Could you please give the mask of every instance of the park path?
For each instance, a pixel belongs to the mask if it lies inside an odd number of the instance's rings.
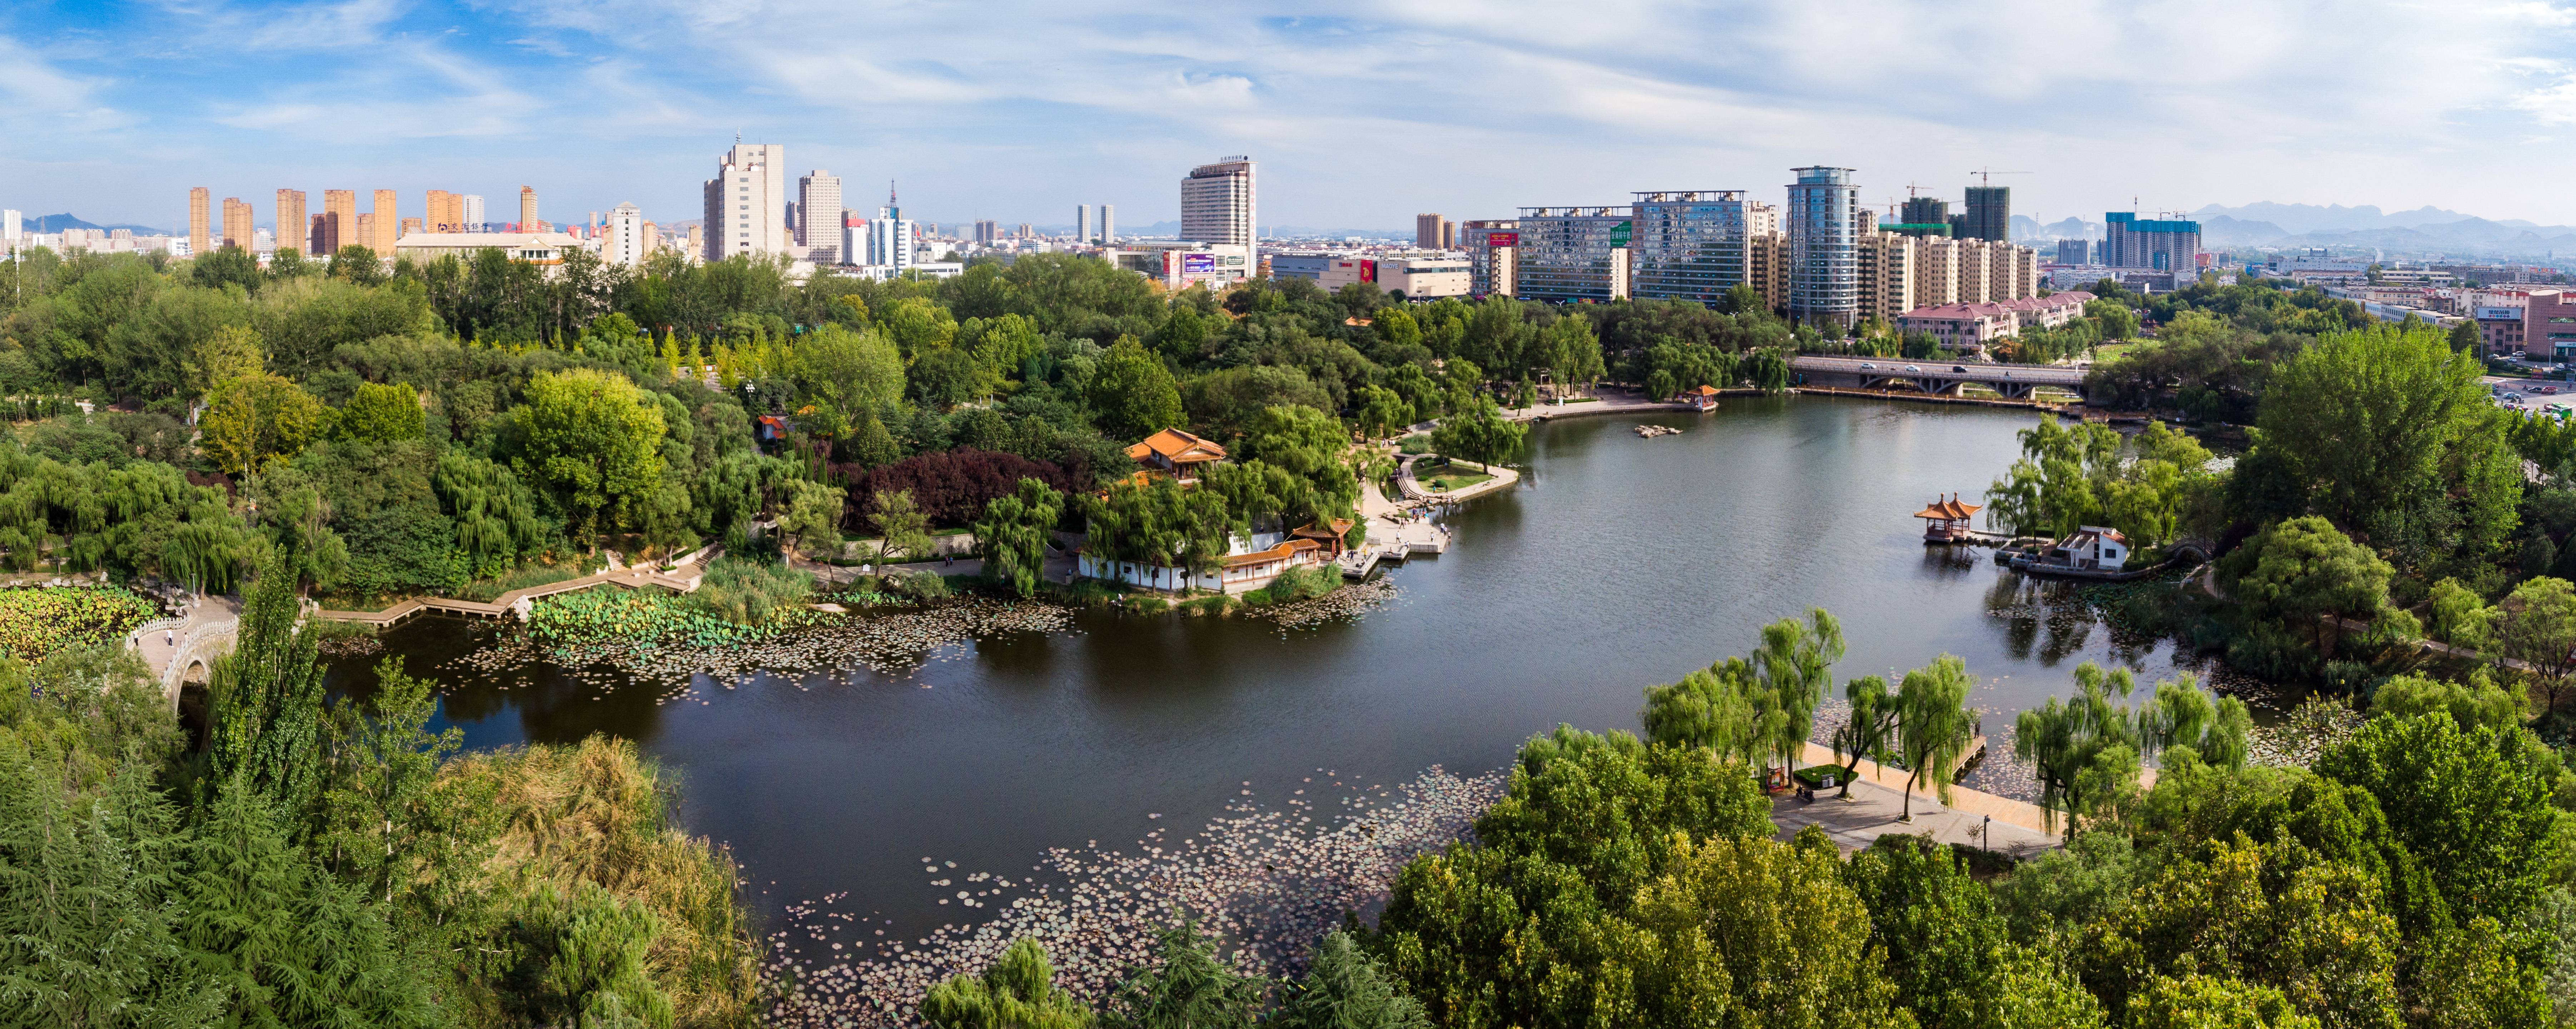
[[[487,602],[440,597],[412,597],[378,611],[313,610],[313,617],[385,627],[424,611],[492,617],[510,614],[538,598],[606,585],[634,588],[660,588],[682,593],[694,592],[702,580],[706,564],[721,553],[721,548],[710,546],[683,557],[666,568],[651,566],[620,567],[612,553],[610,569],[573,579],[508,591]]]

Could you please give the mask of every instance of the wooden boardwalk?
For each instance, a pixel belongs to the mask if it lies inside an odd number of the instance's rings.
[[[393,625],[424,611],[492,618],[515,613],[524,618],[524,606],[542,597],[608,585],[636,588],[659,588],[681,593],[693,592],[702,580],[706,564],[721,551],[711,546],[681,559],[666,570],[648,566],[616,568],[569,580],[509,591],[487,602],[440,597],[409,598],[378,611],[315,610],[313,617],[385,627]]]

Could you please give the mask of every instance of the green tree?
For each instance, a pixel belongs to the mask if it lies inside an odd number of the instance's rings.
[[[1316,948],[1306,976],[1288,988],[1276,1012],[1263,1024],[1281,1029],[1431,1029],[1423,1006],[1399,990],[1378,964],[1345,931],[1327,932]]]
[[[356,286],[375,286],[385,281],[386,275],[382,258],[365,245],[345,244],[333,253],[325,273],[330,278],[342,280]]]
[[[2136,337],[2140,323],[2135,311],[2117,299],[2098,298],[2085,303],[2084,316],[2094,322],[2105,340],[2130,340]]]
[[[1355,397],[1359,405],[1358,422],[1363,431],[1372,438],[1383,438],[1395,435],[1416,421],[1418,414],[1414,406],[1395,390],[1377,386],[1364,386]]]
[[[2452,327],[2448,336],[2448,342],[2453,351],[2475,355],[2482,355],[2484,350],[2483,336],[2479,326],[2474,320],[2463,320]]]
[[[2255,447],[2264,459],[2248,461],[2292,507],[2281,514],[2320,514],[2342,528],[2368,533],[2375,546],[2405,553],[2484,555],[2502,543],[2513,527],[2522,478],[2518,459],[2503,437],[2503,417],[2486,400],[2478,357],[2453,352],[2440,330],[2379,327],[2329,334],[2272,372],[2261,403]]]
[[[1521,452],[1528,428],[1525,424],[1506,420],[1490,398],[1479,393],[1463,399],[1453,398],[1451,412],[1431,434],[1431,444],[1434,450],[1443,455],[1484,464],[1507,461]]]
[[[319,661],[317,633],[297,631],[301,608],[290,547],[271,547],[245,598],[234,652],[215,661],[210,683],[211,705],[203,789],[249,790],[266,799],[281,817],[300,820],[313,814],[322,786],[323,677]]]
[[[228,324],[198,342],[183,367],[187,380],[186,396],[190,398],[207,397],[220,385],[238,378],[258,375],[264,370],[265,356],[257,331],[244,326]]]
[[[1358,481],[1342,458],[1351,448],[1349,431],[1336,419],[1316,409],[1301,406],[1273,406],[1258,415],[1242,441],[1241,458],[1284,469],[1304,484],[1301,510],[1276,512],[1292,519],[1322,522],[1351,515],[1359,493]]]
[[[896,554],[915,560],[928,556],[936,543],[930,535],[927,515],[919,510],[909,490],[881,491],[874,493],[870,521],[879,534],[878,558],[881,563],[893,561]]]
[[[890,338],[905,358],[916,359],[927,352],[946,349],[954,342],[958,329],[957,323],[947,309],[923,297],[902,297],[876,310],[876,327]]]
[[[2523,724],[2522,705],[2517,698],[2481,676],[2468,684],[2431,679],[2414,675],[2399,675],[2382,682],[2371,694],[2371,707],[2375,713],[2410,718],[2445,711],[2457,725],[2467,729],[2486,727],[2508,729]]]
[[[511,460],[514,472],[548,491],[575,531],[586,537],[623,528],[637,520],[643,501],[658,492],[663,465],[658,455],[666,429],[660,407],[623,375],[589,368],[537,374],[527,385],[524,403],[509,412],[521,452]]]
[[[2312,516],[2288,520],[2264,529],[2221,564],[2220,572],[2232,579],[2227,589],[2253,614],[2310,636],[2321,649],[2335,626],[2330,619],[2375,613],[2387,604],[2387,587],[2394,570],[2375,554],[2358,544],[2324,518]]]
[[[201,420],[202,446],[229,474],[254,474],[274,459],[295,455],[319,436],[330,412],[317,399],[281,375],[262,374],[237,377],[217,385],[209,398],[209,407]]]
[[[1154,965],[1129,969],[1110,996],[1106,1024],[1123,1029],[1250,1029],[1265,989],[1259,981],[1242,975],[1217,957],[1213,940],[1202,934],[1194,924],[1186,920],[1158,931]]]
[[[787,502],[779,520],[780,530],[793,538],[797,549],[820,547],[828,554],[838,556],[841,543],[839,529],[847,496],[847,490],[808,480],[796,480],[786,484]]]
[[[379,443],[419,439],[424,431],[425,415],[414,390],[399,384],[362,383],[335,420],[334,427],[340,437]]]
[[[980,976],[958,974],[931,987],[921,1004],[920,1015],[933,1029],[1085,1029],[1093,1023],[1092,1012],[1079,1000],[1054,984],[1054,971],[1041,944],[1031,937],[1014,941]]]
[[[1574,315],[1560,318],[1541,331],[1538,343],[1546,367],[1561,391],[1587,385],[1598,380],[1605,370],[1600,343],[1588,318]]]
[[[1223,493],[1216,489],[1186,489],[1170,478],[1157,477],[1145,485],[1125,479],[1113,484],[1104,494],[1086,498],[1085,509],[1089,532],[1088,549],[1107,560],[1153,567],[1177,567],[1199,575],[1218,569],[1229,549],[1229,535],[1237,528],[1236,517]]]
[[[1848,797],[1858,761],[1882,758],[1884,749],[1894,742],[1900,719],[1900,711],[1896,696],[1891,694],[1883,677],[1869,674],[1846,682],[1845,691],[1849,713],[1844,725],[1835,731],[1830,742],[1842,770],[1838,778],[1842,797]]]
[[[2311,862],[2294,840],[2263,844],[2213,842],[2206,859],[2184,858],[2173,862],[2121,912],[2088,928],[2085,948],[2087,982],[2110,1009],[2137,1012],[2137,998],[2157,996],[2156,980],[2179,968],[2281,992],[2293,1010],[2329,1026],[2395,1027],[2401,1024],[2397,975],[2404,946],[2394,920],[2378,908],[2378,885],[2350,865]]]
[[[1909,769],[1902,820],[1910,822],[1911,793],[1919,783],[1931,783],[1946,804],[1955,771],[1973,736],[1973,716],[1965,704],[1972,683],[1962,659],[1944,653],[1931,666],[1911,671],[1903,678],[1895,703],[1898,710],[1898,745]]]
[[[2042,707],[2021,712],[2015,720],[2015,756],[2032,763],[2041,789],[2040,804],[2044,817],[2066,817],[2065,836],[2072,841],[2082,821],[2116,809],[2133,789],[2138,772],[2141,746],[2134,716],[2128,707],[2114,703],[2114,697],[2125,699],[2135,690],[2134,676],[2125,668],[2107,673],[2089,660],[2075,670],[2080,693],[2066,703],[2052,696]]]
[[[789,371],[803,400],[833,410],[844,424],[853,424],[897,402],[903,396],[906,380],[902,359],[895,346],[874,330],[853,330],[831,323],[799,337],[793,348]]]
[[[2503,656],[2523,662],[2533,683],[2540,688],[2546,700],[2546,711],[2556,711],[2568,684],[2570,672],[2576,670],[2576,585],[2561,579],[2543,577],[2526,580],[2513,591],[2493,623],[2493,638]]]
[[[2233,697],[2215,697],[2199,687],[2197,677],[2185,672],[2177,680],[2158,682],[2151,705],[2139,713],[2137,725],[2141,748],[2148,753],[2189,747],[2198,760],[2226,769],[2240,768],[2246,763],[2252,727],[2251,714],[2241,699]]]
[[[2316,773],[2369,792],[2385,814],[2392,834],[2421,862],[2459,919],[2487,916],[2503,924],[2516,924],[2568,864],[2567,817],[2551,803],[2560,767],[2558,756],[2519,726],[2460,728],[2444,710],[2411,717],[2380,715],[2316,760]]]
[[[983,516],[971,526],[986,579],[1007,585],[1016,596],[1032,596],[1043,573],[1049,536],[1064,513],[1065,497],[1038,479],[1021,478],[1012,493],[988,503]]]
[[[982,396],[988,387],[984,370],[971,354],[951,348],[941,347],[918,352],[907,374],[913,396],[923,403],[944,411]]]
[[[1838,854],[1819,837],[1816,844],[1791,845],[1764,838],[1712,838],[1698,844],[1680,843],[1670,873],[1649,884],[1637,897],[1633,922],[1645,937],[1612,950],[1634,949],[1638,975],[1637,1019],[1623,1024],[1898,1025],[1897,988],[1882,972],[1883,952],[1866,946],[1872,927],[1867,906],[1840,878]]]
[[[2428,597],[2432,615],[2431,634],[2435,639],[2473,652],[2485,648],[2491,641],[2491,629],[2498,612],[2484,603],[2478,593],[2465,587],[2455,578],[2445,577],[2433,585]]]
[[[1137,439],[1183,424],[1184,416],[1177,386],[1162,361],[1131,338],[1123,338],[1100,357],[1088,387],[1088,399],[1103,432],[1115,438]]]

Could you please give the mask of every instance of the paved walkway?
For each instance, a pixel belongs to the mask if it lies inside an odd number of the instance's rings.
[[[217,629],[238,623],[240,603],[231,597],[198,595],[174,624],[167,620],[156,621],[150,628],[139,630],[132,635],[131,646],[151,670],[156,680],[164,679],[169,675],[172,658],[188,649],[191,635],[209,629]]]
[[[1542,403],[1526,408],[1505,408],[1502,413],[1507,420],[1518,421],[1582,416],[1668,412],[1689,412],[1695,410],[1689,403],[1674,401],[1657,402],[1649,400],[1642,394],[1607,388],[1596,391],[1594,399],[1580,403],[1554,404]]]
[[[1880,836],[1890,834],[1930,835],[1936,842],[1963,844],[2006,853],[2025,860],[2062,844],[2057,834],[2044,832],[1974,810],[1974,798],[2001,799],[1962,789],[1952,789],[1953,806],[1943,806],[1932,796],[1918,794],[1912,798],[1912,822],[1900,821],[1904,808],[1903,790],[1882,786],[1864,779],[1855,781],[1848,800],[1837,799],[1838,790],[1817,791],[1814,801],[1801,801],[1792,793],[1775,795],[1773,815],[1781,840],[1789,840],[1809,824],[1823,829],[1846,854],[1867,847]]]
[[[506,592],[488,602],[439,597],[409,598],[378,611],[315,610],[314,617],[387,627],[423,610],[491,617],[511,613],[517,605],[537,598],[604,585],[638,588],[655,587],[683,593],[695,591],[704,574],[704,565],[722,551],[711,546],[687,556],[666,569],[655,566],[616,567],[613,559],[611,569],[574,579]]]

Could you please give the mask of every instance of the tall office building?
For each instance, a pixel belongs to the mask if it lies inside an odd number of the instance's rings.
[[[203,255],[211,251],[210,208],[211,204],[210,191],[205,187],[194,187],[189,192],[188,242],[191,256]]]
[[[424,220],[424,231],[439,233],[452,233],[467,232],[461,195],[446,191],[434,189],[427,192]]]
[[[808,248],[808,259],[818,264],[840,263],[841,228],[844,222],[841,180],[824,170],[818,169],[799,179],[797,241]]]
[[[325,190],[324,195],[324,209],[322,215],[322,231],[316,246],[316,256],[332,256],[343,246],[362,242],[358,232],[355,193],[351,190]]]
[[[601,252],[604,263],[640,268],[650,251],[649,229],[640,214],[640,209],[632,203],[622,203],[610,212],[604,231]]]
[[[1077,204],[1074,238],[1077,243],[1089,242],[1091,238],[1091,207],[1086,204]]]
[[[1628,296],[1631,250],[1634,222],[1632,209],[1626,206],[1522,207],[1518,220],[1514,296],[1525,299],[1565,303],[1586,301],[1604,303]]]
[[[1957,235],[1993,242],[2010,242],[2010,187],[1970,186],[1966,190],[1964,230]]]
[[[226,197],[222,203],[222,246],[236,247],[246,252],[252,251],[254,247],[254,218],[252,206],[236,198]]]
[[[1245,246],[1248,268],[1257,269],[1257,200],[1254,162],[1247,156],[1238,155],[1194,168],[1181,183],[1182,224],[1180,240]]]
[[[306,194],[302,191],[280,188],[276,193],[275,245],[278,251],[294,251],[300,254],[308,252]]]
[[[1425,213],[1416,215],[1416,247],[1424,249],[1454,249],[1456,245],[1455,236],[1456,224],[1436,213]]]
[[[1789,185],[1785,227],[1790,267],[1789,308],[1791,318],[1810,325],[1830,321],[1846,327],[1853,324],[1858,314],[1857,237],[1859,222],[1866,216],[1859,203],[1857,186],[1851,180],[1852,169],[1813,166],[1793,169],[1798,179]]]
[[[704,183],[704,259],[715,261],[738,255],[767,255],[787,252],[790,243],[782,212],[786,200],[784,146],[776,144],[738,144],[719,159],[718,175]]]
[[[486,231],[485,202],[482,196],[468,194],[457,198],[459,208],[465,228],[459,231],[476,232]]]
[[[2108,212],[2106,216],[2105,263],[2111,267],[2183,272],[2196,275],[2201,235],[2199,222],[2186,220],[2138,220],[2134,212]]]
[[[1103,245],[1115,245],[1116,239],[1114,205],[1103,204],[1099,206],[1100,220],[1100,239]]]
[[[520,193],[518,223],[520,232],[529,232],[544,231],[539,214],[538,195],[532,187],[523,185]]]
[[[365,242],[380,258],[393,256],[399,238],[400,220],[398,213],[397,191],[388,189],[373,190],[371,223],[373,231]]]
[[[1747,200],[1743,190],[1637,192],[1633,196],[1632,295],[1640,299],[1682,299],[1713,306],[1734,286],[1751,284],[1748,250],[1750,236],[1777,231],[1779,212],[1773,205]]]
[[[918,225],[902,217],[897,194],[890,182],[888,204],[880,209],[878,216],[865,222],[861,230],[864,235],[862,246],[866,265],[899,269],[910,267],[917,263],[916,248],[919,238]]]

